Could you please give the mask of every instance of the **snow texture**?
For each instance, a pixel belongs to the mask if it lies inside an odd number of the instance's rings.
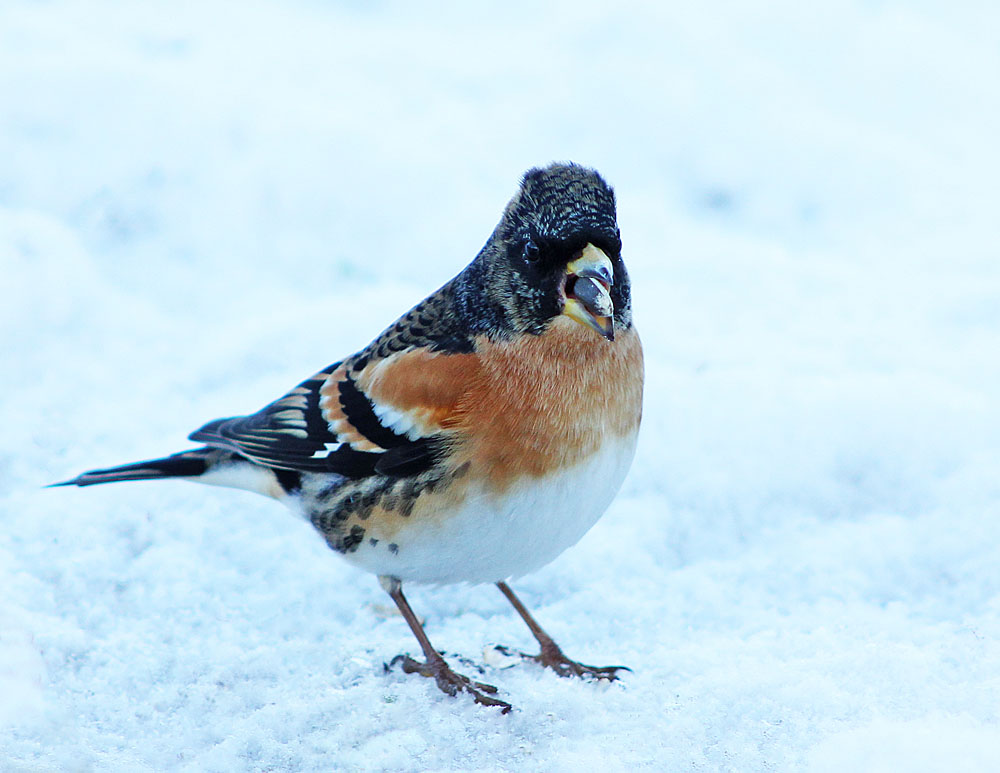
[[[1000,14],[995,3],[870,2],[500,3],[139,2],[4,1],[0,10],[0,763],[2,771],[464,770],[993,771],[1000,769],[1000,111]],[[622,686],[571,682],[529,665],[483,668],[519,711],[504,717],[382,665],[416,644],[374,579],[339,560],[304,523],[255,495],[172,482],[41,490],[83,470],[185,449],[187,432],[214,417],[254,411],[311,373],[361,346],[394,317],[458,271],[483,244],[525,168],[567,158],[599,168],[615,186],[649,375],[638,456],[620,497],[582,543],[514,586],[567,653],[589,663],[631,665]],[[473,675],[490,642],[531,649],[530,635],[494,587],[411,588],[410,597],[434,642]]]

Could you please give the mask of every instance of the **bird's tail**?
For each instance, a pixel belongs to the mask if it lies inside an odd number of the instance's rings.
[[[81,487],[114,482],[169,478],[195,478],[205,473],[219,452],[213,449],[204,448],[178,453],[167,457],[107,468],[87,471],[72,479],[49,485],[52,487],[76,485]]]

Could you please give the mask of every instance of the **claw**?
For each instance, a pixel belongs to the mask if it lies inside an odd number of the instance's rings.
[[[544,647],[539,654],[533,655],[513,650],[502,645],[496,645],[496,649],[506,655],[520,656],[523,660],[530,660],[554,671],[561,677],[568,677],[573,676],[590,679],[605,680],[611,682],[619,680],[618,671],[625,671],[632,672],[631,668],[619,665],[599,667],[583,664],[572,660],[566,657],[558,646]]]
[[[399,665],[404,673],[415,674],[434,679],[439,689],[451,696],[455,696],[460,692],[466,692],[472,695],[476,703],[486,706],[499,706],[502,714],[509,713],[513,708],[511,704],[496,698],[490,697],[499,691],[495,686],[475,681],[453,671],[443,659],[429,661],[419,661],[405,654],[400,654],[393,658],[386,668],[387,672],[392,666]]]

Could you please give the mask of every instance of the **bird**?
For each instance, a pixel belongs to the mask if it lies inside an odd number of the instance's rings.
[[[524,621],[540,646],[538,655],[519,654],[563,675],[614,681],[624,666],[591,667],[568,658],[507,584],[547,564],[583,537],[612,503],[634,458],[642,411],[643,349],[632,319],[631,284],[623,260],[615,192],[597,171],[572,162],[528,169],[485,245],[465,269],[400,317],[361,350],[316,373],[256,413],[212,420],[188,436],[198,447],[156,459],[85,472],[53,486],[87,486],[122,481],[172,478],[253,491],[279,501],[309,520],[330,547],[350,563],[375,574],[418,640],[424,660],[402,655],[394,659],[405,673],[428,676],[448,695],[468,694],[479,704],[512,710],[495,687],[454,672],[431,642],[401,589],[404,584],[495,584]]]

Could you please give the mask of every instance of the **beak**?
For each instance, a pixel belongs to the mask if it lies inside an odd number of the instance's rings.
[[[608,340],[614,340],[613,321],[614,306],[608,290],[613,283],[613,268],[610,258],[601,250],[589,243],[579,256],[567,264],[564,288],[565,300],[563,314],[573,320],[593,329]]]

